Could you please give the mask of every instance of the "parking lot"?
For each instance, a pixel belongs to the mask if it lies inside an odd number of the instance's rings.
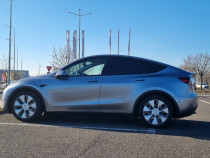
[[[156,129],[146,128],[137,121],[132,119],[118,117],[114,117],[111,119],[105,116],[102,117],[98,115],[84,115],[76,116],[68,114],[52,114],[44,116],[40,121],[33,123],[25,123],[18,121],[11,115],[0,112],[0,149],[1,157],[156,157],[160,158],[165,157],[210,157],[210,95],[203,95],[199,97],[199,106],[197,110],[197,114],[181,119],[175,119],[167,126],[161,129]]]

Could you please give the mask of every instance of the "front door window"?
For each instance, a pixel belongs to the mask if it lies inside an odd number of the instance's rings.
[[[81,61],[80,62],[73,65],[69,67],[65,68],[65,69],[69,76],[96,76],[101,75],[106,62],[106,58],[91,58],[93,59],[89,59]]]

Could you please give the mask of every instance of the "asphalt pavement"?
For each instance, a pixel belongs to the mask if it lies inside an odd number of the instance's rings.
[[[17,120],[11,115],[0,111],[0,157],[51,157],[110,157],[135,157],[150,158],[154,157],[161,158],[194,157],[196,158],[201,157],[206,158],[210,157],[210,95],[199,96],[199,106],[197,110],[197,114],[181,119],[173,119],[169,125],[161,129],[153,129],[145,127],[136,120],[119,117],[108,118],[107,116],[91,115],[52,114],[43,116],[42,119],[34,123],[24,123]]]

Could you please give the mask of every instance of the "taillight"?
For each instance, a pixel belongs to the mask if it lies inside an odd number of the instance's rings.
[[[187,84],[189,84],[190,78],[179,78],[181,81]]]

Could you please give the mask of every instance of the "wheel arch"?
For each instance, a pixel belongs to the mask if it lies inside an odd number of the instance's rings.
[[[13,91],[8,98],[8,113],[12,113],[11,105],[12,99],[17,93],[24,91],[30,91],[36,94],[37,94],[40,99],[43,106],[43,111],[46,112],[46,104],[44,98],[40,92],[36,89],[32,87],[26,86],[22,87],[21,87]]]
[[[146,97],[153,95],[160,95],[164,97],[170,101],[172,103],[173,113],[172,117],[174,118],[178,117],[180,112],[177,104],[173,97],[169,94],[163,91],[157,90],[151,90],[153,91],[149,91],[142,94],[138,97],[134,105],[133,112],[135,118],[139,117],[138,108],[139,110],[139,105],[140,105],[139,103],[143,101]]]

